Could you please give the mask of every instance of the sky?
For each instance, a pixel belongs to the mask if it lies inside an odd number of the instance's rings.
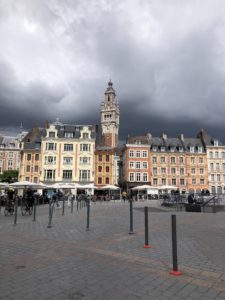
[[[225,141],[224,129],[225,111],[225,0],[75,0],[0,0],[0,131],[4,133],[17,132],[22,121],[25,130],[27,130],[36,125],[43,126],[46,120],[55,121],[58,116],[63,123],[84,124],[98,124],[100,120],[100,107],[109,79],[113,82],[120,108],[120,141],[124,140],[127,135],[143,135],[149,132],[155,137],[164,132],[170,137],[177,137],[181,132],[187,137],[195,137],[201,128],[211,135]]]

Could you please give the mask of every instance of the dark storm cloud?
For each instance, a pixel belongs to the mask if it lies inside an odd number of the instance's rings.
[[[128,134],[143,134],[147,132],[157,135],[163,132],[176,136],[182,132],[188,136],[196,136],[199,129],[203,128],[223,139],[223,132],[225,112],[225,44],[224,40],[225,28],[224,16],[225,4],[223,0],[189,1],[137,0],[111,1],[100,0],[66,1],[54,0],[50,1],[24,0],[19,1],[3,0],[0,4],[0,38],[1,42],[0,55],[0,129],[17,125],[22,121],[28,129],[36,123],[42,125],[46,119],[52,120],[59,116],[63,122],[84,123],[98,123],[100,119],[100,104],[104,97],[107,81],[112,77],[121,109],[121,119],[120,131],[122,140]]]

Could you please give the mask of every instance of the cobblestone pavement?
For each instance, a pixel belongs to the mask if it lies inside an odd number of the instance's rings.
[[[97,300],[170,299],[177,300],[214,299],[221,300],[225,298],[225,213],[211,214],[176,212],[177,218],[178,251],[179,269],[183,274],[177,277],[170,275],[172,259],[171,240],[171,214],[169,210],[153,207],[149,210],[149,240],[153,248],[144,250],[144,214],[142,208],[146,203],[134,203],[134,234],[129,236],[129,204],[118,202],[91,204],[90,231],[86,231],[86,208],[77,211],[75,205],[73,215],[66,206],[64,217],[60,208],[54,211],[52,228],[47,228],[48,222],[48,205],[37,207],[37,222],[32,222],[32,216],[21,216],[19,211],[17,226],[13,226],[14,216],[5,217],[1,211],[0,221],[0,299],[24,299],[87,300]]]

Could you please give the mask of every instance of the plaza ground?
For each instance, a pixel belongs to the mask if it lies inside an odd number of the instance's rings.
[[[61,209],[54,210],[52,228],[47,228],[48,222],[48,205],[37,207],[37,217],[36,222],[32,222],[32,216],[26,216],[22,217],[19,210],[17,225],[13,226],[14,216],[5,217],[1,211],[0,224],[0,299],[24,299],[87,300],[95,300],[172,299],[184,299],[188,300],[203,299],[225,300],[225,213],[196,213],[176,212],[153,205],[149,210],[149,241],[153,248],[144,250],[144,218],[143,207],[146,203],[134,203],[134,234],[129,236],[129,203],[116,202],[91,204],[90,231],[86,231],[86,206],[77,211],[75,204],[73,214],[67,206],[63,217]],[[178,259],[181,276],[176,277],[169,274],[172,268],[171,231],[171,213],[177,214]],[[146,205],[151,206],[150,200]]]

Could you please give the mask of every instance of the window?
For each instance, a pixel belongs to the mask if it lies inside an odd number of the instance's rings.
[[[160,159],[161,163],[166,163],[166,161],[165,157],[161,157]]]
[[[194,153],[195,148],[193,147],[195,146],[190,146],[190,152],[193,153]]]
[[[176,186],[176,179],[174,178],[172,178],[172,185]]]
[[[200,182],[201,185],[205,184],[205,180],[202,178],[201,177]]]
[[[191,163],[193,163],[194,165],[195,161],[195,157],[191,157]]]
[[[50,180],[55,179],[55,170],[45,170],[45,178],[46,180]]]
[[[216,163],[216,171],[219,171],[220,170],[220,166],[219,163]]]
[[[129,150],[129,157],[134,157],[134,151],[133,150]]]
[[[140,150],[137,150],[136,153],[136,157],[139,158],[141,157],[141,153]]]
[[[38,165],[35,165],[34,169],[34,173],[35,171],[37,173],[39,168]]]
[[[214,140],[214,146],[218,147],[218,140]]]
[[[30,165],[27,165],[26,168],[26,172],[30,172]]]
[[[222,152],[222,158],[225,158],[225,152]]]
[[[98,184],[102,184],[102,177],[98,177]]]
[[[106,166],[106,172],[108,173],[110,169],[109,166]]]
[[[63,179],[71,180],[72,178],[72,170],[63,170]]]
[[[89,181],[90,179],[90,170],[80,170],[79,173],[79,180],[82,181]]]
[[[65,132],[64,137],[67,138],[73,138],[74,136],[73,132]]]
[[[111,183],[109,181],[109,177],[106,177],[105,182],[107,184]]]
[[[222,166],[222,170],[225,171],[225,163],[223,163]]]
[[[211,174],[211,181],[214,181],[214,174]]]
[[[30,177],[25,177],[26,182],[27,181],[30,181]]]
[[[217,181],[220,181],[220,174],[217,174]]]
[[[179,146],[179,152],[183,152],[183,147],[181,146]]]
[[[148,174],[147,173],[143,173],[143,181],[146,182],[148,181]]]
[[[110,161],[110,157],[107,153],[106,158],[106,162],[109,162]]]
[[[195,174],[195,168],[191,168],[191,173],[194,174]]]
[[[31,159],[31,154],[27,154],[27,160],[30,161]]]
[[[212,171],[214,167],[213,163],[210,163],[210,170]]]
[[[174,152],[175,151],[175,147],[173,146],[171,146],[170,149],[171,152]]]
[[[13,152],[9,152],[9,156],[8,157],[12,159],[13,157]]]
[[[152,163],[157,163],[157,158],[158,157],[154,156],[152,158]]]
[[[161,168],[161,174],[166,174],[166,168]]]
[[[213,158],[213,152],[211,150],[209,153],[209,158]]]
[[[196,183],[196,179],[194,178],[192,178],[192,185],[195,185]]]
[[[64,151],[73,151],[73,144],[64,144]]]
[[[202,153],[202,149],[203,150],[201,146],[199,146],[198,149],[198,153]]]
[[[200,168],[200,174],[204,174],[204,168]]]
[[[181,156],[179,158],[179,163],[183,164],[184,162],[184,158],[185,157]]]
[[[34,177],[34,183],[38,183],[38,177]]]
[[[147,158],[148,156],[148,152],[145,150],[142,151],[142,156],[143,158]]]
[[[157,146],[152,146],[152,151],[156,152],[157,150]]]
[[[203,157],[199,157],[199,162],[200,164],[204,163],[204,161]]]
[[[145,169],[149,168],[148,167],[148,162],[143,162],[142,164],[142,168]]]
[[[217,150],[215,153],[215,158],[219,158],[219,154]]]
[[[153,178],[153,185],[157,185],[158,183],[158,179],[157,178]]]
[[[184,168],[180,168],[180,175],[184,175]]]
[[[176,168],[171,168],[171,174],[176,174]]]
[[[165,146],[161,146],[161,152],[165,152]]]
[[[136,168],[139,169],[141,168],[141,163],[140,162],[136,162]]]
[[[102,154],[99,154],[98,157],[98,161],[101,162],[102,160]]]
[[[171,164],[175,164],[176,162],[176,158],[175,157],[171,157]]]
[[[132,169],[134,168],[134,163],[135,162],[131,161],[129,163],[129,168]]]
[[[135,143],[135,144],[140,145],[141,145],[141,141],[139,140],[138,139]]]
[[[83,133],[83,139],[88,139],[89,137],[89,133]]]
[[[225,174],[223,174],[223,180],[225,183]]]
[[[91,147],[91,145],[89,144],[80,144],[80,151],[90,151]]]
[[[155,175],[157,175],[157,168],[156,167],[152,169],[152,173]]]
[[[129,181],[132,181],[133,183],[134,179],[134,173],[129,173]]]
[[[35,154],[35,161],[38,161],[39,159],[39,154]]]
[[[180,185],[185,185],[185,180],[184,179],[180,179]]]
[[[55,138],[55,132],[49,132],[49,137],[51,138]]]
[[[45,164],[56,164],[56,157],[54,156],[46,156],[45,159]]]
[[[137,172],[139,173],[136,173],[136,181],[141,181],[141,173]]]
[[[98,166],[98,172],[100,172],[101,174],[102,170],[102,166]]]
[[[166,179],[164,178],[162,178],[162,185],[166,185]]]
[[[46,143],[46,150],[49,151],[55,151],[57,148],[57,144],[55,143]]]
[[[68,164],[66,165],[71,164],[73,163],[73,157],[63,157],[63,164]]]
[[[80,164],[85,164],[83,165],[87,164],[86,165],[90,164],[90,157],[85,157],[87,156],[83,157],[80,157]]]

